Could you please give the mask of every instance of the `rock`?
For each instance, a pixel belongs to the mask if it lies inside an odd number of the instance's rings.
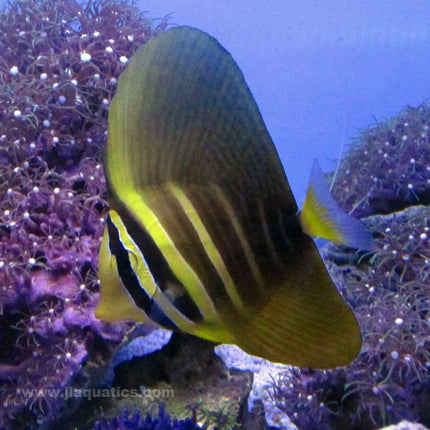
[[[279,375],[288,373],[292,367],[283,364],[270,362],[259,357],[252,356],[244,352],[238,347],[234,345],[220,345],[215,348],[215,353],[223,360],[227,367],[244,371],[253,372],[253,383],[248,402],[248,409],[250,412],[261,402],[263,402],[266,421],[266,424],[274,428],[297,430],[297,428],[291,421],[287,415],[278,408],[277,408],[273,399],[273,392],[272,388]]]
[[[392,425],[385,427],[380,430],[428,430],[427,427],[426,427],[421,424],[417,423],[413,423],[406,421],[402,421],[397,424]]]
[[[145,336],[139,336],[134,338],[125,346],[120,348],[114,356],[106,373],[104,380],[104,384],[111,384],[114,378],[114,370],[116,366],[125,361],[129,361],[136,357],[142,357],[155,352],[159,350],[167,344],[170,340],[172,335],[172,331],[161,329],[157,329]]]
[[[102,410],[104,416],[109,418],[117,415],[123,408],[132,411],[139,410],[142,417],[147,413],[156,414],[160,403],[165,404],[166,411],[174,418],[180,419],[195,416],[198,424],[207,429],[229,429],[240,423],[246,429],[259,430],[264,428],[264,423],[260,422],[260,413],[248,414],[248,399],[252,384],[253,377],[252,373],[227,368],[223,362],[214,352],[214,344],[196,337],[180,333],[174,333],[170,342],[161,349],[141,357],[136,357],[136,351],[141,349],[138,342],[132,347],[133,352],[127,355],[130,359],[115,366],[112,388],[121,393],[137,393],[137,395],[120,395],[113,398],[97,398],[91,400],[91,407],[86,406],[86,410]],[[253,420],[248,424],[243,424],[246,420]],[[82,416],[75,419],[83,420]]]

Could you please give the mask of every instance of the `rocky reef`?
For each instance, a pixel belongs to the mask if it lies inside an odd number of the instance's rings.
[[[350,366],[329,371],[315,371],[296,369],[280,378],[274,387],[277,406],[284,410],[300,429],[373,429],[405,419],[430,426],[429,404],[430,400],[430,209],[430,148],[429,140],[430,108],[424,104],[416,108],[409,107],[394,118],[363,131],[340,163],[333,188],[335,197],[344,208],[365,221],[375,236],[376,250],[372,253],[357,253],[329,243],[322,251],[329,270],[338,287],[352,307],[362,327],[364,344],[360,355]]]

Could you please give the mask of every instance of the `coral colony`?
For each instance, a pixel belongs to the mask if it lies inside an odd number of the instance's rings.
[[[128,0],[108,0],[81,2],[70,0],[22,0],[10,3],[0,15],[0,335],[0,428],[11,429],[48,425],[64,413],[65,402],[61,396],[46,395],[46,389],[64,390],[82,376],[82,369],[98,369],[109,363],[111,346],[120,342],[129,325],[102,323],[94,318],[94,309],[98,301],[97,255],[107,209],[104,179],[101,166],[101,150],[106,141],[107,112],[119,75],[136,49],[158,32]],[[341,247],[329,246],[325,252],[332,275],[359,318],[364,334],[364,347],[359,358],[351,366],[323,372],[297,369],[276,384],[275,399],[279,407],[288,413],[301,429],[373,428],[405,418],[429,424],[430,369],[430,213],[427,206],[430,200],[430,109],[423,105],[415,109],[410,108],[392,120],[364,131],[340,165],[333,190],[336,198],[344,208],[358,217],[376,214],[390,215],[370,217],[367,222],[376,233],[377,249],[374,254],[354,255]],[[175,422],[161,409],[155,418],[124,412],[111,420],[99,420],[95,428],[195,428],[192,422]]]
[[[348,154],[340,165],[339,173],[332,190],[335,198],[344,209],[358,217],[368,216],[377,213],[390,213],[414,205],[421,204],[428,205],[430,201],[430,147],[429,143],[430,135],[430,107],[424,104],[416,108],[409,107],[396,118],[379,124],[362,131],[358,141],[353,143]]]
[[[118,342],[123,335],[126,325],[103,324],[94,318],[93,311],[98,299],[97,258],[100,237],[103,231],[106,206],[104,198],[104,177],[100,166],[101,150],[106,138],[107,112],[119,75],[136,49],[156,33],[140,11],[128,1],[91,1],[82,3],[71,0],[32,0],[11,2],[0,15],[0,307],[1,314],[0,327],[1,344],[0,357],[0,428],[24,428],[24,423],[46,423],[57,417],[63,401],[59,396],[28,394],[27,389],[63,388],[69,385],[84,362],[101,360],[100,342]],[[94,350],[98,342],[100,351]]]

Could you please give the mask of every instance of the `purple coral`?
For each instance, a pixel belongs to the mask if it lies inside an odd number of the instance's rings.
[[[63,403],[61,396],[37,395],[47,388],[62,389],[68,385],[86,360],[96,360],[94,338],[119,342],[126,325],[108,325],[95,320],[93,314],[98,299],[97,256],[107,205],[104,198],[105,184],[100,161],[107,130],[107,113],[119,75],[136,49],[158,32],[131,1],[18,0],[9,4],[0,15],[0,204],[0,335],[3,343],[0,361],[0,428],[19,427],[23,422],[46,423],[56,417]],[[36,389],[31,396],[25,389]]]
[[[364,130],[353,144],[349,152],[341,162],[332,190],[335,198],[346,211],[351,212],[358,218],[378,213],[388,213],[418,204],[430,204],[430,108],[426,103],[416,107],[408,107],[396,117]]]

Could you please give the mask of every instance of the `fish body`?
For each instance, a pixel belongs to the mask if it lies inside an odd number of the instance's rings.
[[[101,299],[95,316],[107,320],[133,320],[182,331],[219,343],[234,343],[247,352],[273,361],[308,367],[327,368],[343,365],[354,359],[361,347],[360,329],[352,311],[339,294],[329,275],[310,234],[365,248],[371,245],[370,237],[359,222],[341,213],[324,184],[325,180],[317,165],[313,168],[308,194],[300,214],[277,152],[242,73],[230,55],[214,38],[199,30],[188,27],[176,27],[153,39],[137,51],[120,77],[117,91],[109,110],[109,132],[104,161],[110,210],[99,256],[99,276],[101,283]]]

